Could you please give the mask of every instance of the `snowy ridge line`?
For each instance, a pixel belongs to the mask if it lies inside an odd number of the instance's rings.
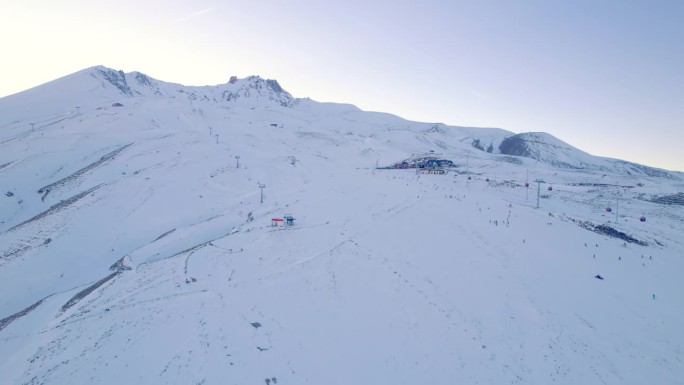
[[[168,256],[154,259],[149,259],[136,265],[136,269],[141,266],[168,259],[180,256],[187,253],[192,253],[206,246],[216,246],[211,243],[213,242],[222,239],[238,232],[240,232],[242,226],[254,220],[254,217],[252,216],[239,226],[234,226],[227,232],[208,240],[174,253]],[[175,228],[159,236],[148,244],[136,249],[127,255],[135,262],[135,258],[131,255],[142,249],[158,241],[175,232]],[[186,228],[191,228],[211,221],[226,215],[224,214],[218,214],[207,219],[190,225]],[[262,215],[265,217],[277,210],[269,210]]]
[[[136,270],[140,266],[174,257],[186,252],[193,250],[211,242],[236,232],[235,227],[233,227],[229,232],[218,237],[185,249],[180,252],[173,252],[173,254],[165,257],[155,258],[153,257],[160,255],[160,253],[153,254],[145,260],[144,262],[136,262],[140,260],[139,254],[145,254],[145,248],[147,248],[159,241],[168,237],[172,234],[177,233],[178,228],[174,228],[161,234],[151,241],[139,246],[128,252],[116,263],[110,267],[110,270],[114,270],[120,267],[125,266],[132,269],[131,265],[126,265],[127,262],[135,266]],[[203,220],[186,226],[180,229],[181,233],[185,229],[189,229],[202,224],[205,224],[213,220],[223,216],[226,214],[219,214]],[[124,270],[129,270],[128,268]]]
[[[14,321],[28,314],[42,304],[46,300],[54,295],[61,294],[77,289],[79,286],[74,287],[50,294],[39,300],[35,303],[20,311],[0,320],[0,331],[6,327]],[[120,269],[117,273],[121,273]]]
[[[17,319],[22,317],[26,315],[42,304],[43,301],[49,297],[49,295],[26,308],[16,313],[5,318],[0,320],[0,332],[7,326]]]
[[[70,175],[53,183],[43,187],[37,191],[43,195],[44,193],[43,200],[52,189],[60,187],[65,184],[75,179],[89,171],[97,167],[102,165],[115,157],[121,152],[133,144],[134,143],[129,143],[129,144],[122,146],[115,150],[109,153],[102,156],[98,161],[94,162]]]
[[[177,229],[175,228],[172,229],[160,235],[151,242],[155,242],[159,240],[172,233]]]
[[[126,262],[130,262],[130,258],[127,254],[126,256],[122,257],[113,264],[111,265],[109,269],[110,271],[121,272],[129,270],[133,270],[132,269]]]
[[[140,265],[144,265],[145,264],[159,261],[172,258],[188,253],[192,254],[193,252],[198,250],[210,244],[213,240],[211,240],[196,245],[182,251],[176,253],[168,257],[161,259],[141,263]],[[215,239],[217,239],[224,238],[222,237],[226,236],[231,234],[227,234],[219,237]]]
[[[650,199],[638,198],[650,202],[663,205],[677,205],[684,206],[684,193],[680,192],[675,194],[665,195],[658,195],[654,196]]]
[[[175,253],[169,256],[157,259],[145,261],[138,264],[136,268],[149,264],[173,258],[182,255],[186,253],[191,253],[197,250],[209,245],[216,240],[221,239],[234,233],[234,229],[227,233],[213,239],[203,242],[191,247]]]
[[[632,185],[625,185],[615,184],[605,183],[585,182],[569,182],[563,184],[567,186],[591,187],[605,187],[628,188],[633,188],[636,186]]]
[[[587,220],[581,220],[565,216],[559,216],[563,220],[567,220],[578,225],[583,228],[594,232],[603,235],[623,240],[627,242],[636,244],[642,246],[649,246],[648,242],[641,240],[635,238],[614,228],[604,224],[597,225]],[[654,241],[661,246],[661,243],[656,240]]]
[[[84,298],[95,290],[100,287],[104,284],[120,274],[120,271],[116,271],[86,288],[75,295],[61,307],[61,311],[64,312]]]
[[[128,309],[146,304],[148,304],[197,294],[207,293],[209,289],[198,289],[151,298],[132,303],[121,302],[104,309],[104,311]],[[97,316],[96,314],[92,314],[84,315],[88,312],[78,312],[70,315],[55,325],[47,327],[39,333],[44,333],[62,328],[69,325],[87,320]],[[92,302],[97,300],[97,298],[93,298]],[[98,305],[94,305],[96,308]],[[58,314],[58,317],[62,314]]]
[[[13,161],[9,161],[11,162],[8,162],[4,164],[0,164],[0,170],[4,169],[4,168],[9,166],[15,162]]]
[[[100,184],[71,197],[52,206],[46,210],[25,221],[20,223],[9,229],[4,232],[6,233],[15,230],[29,224],[30,223],[48,216],[67,208],[81,199],[95,191],[106,184]]]
[[[26,252],[37,246],[44,246],[48,244],[53,240],[49,237],[43,237],[44,232],[39,230],[38,231],[18,241],[7,250],[3,251],[0,257],[0,266],[4,265],[13,259],[18,258]],[[104,184],[101,184],[68,199],[60,202],[54,205],[48,209],[29,219],[1,233],[0,235],[11,232],[42,218],[63,210],[92,192],[100,188]]]

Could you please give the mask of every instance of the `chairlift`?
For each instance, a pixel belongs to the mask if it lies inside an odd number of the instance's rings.
[[[527,181],[525,184],[526,189],[527,188],[529,187],[529,183]]]
[[[612,208],[610,207],[608,207],[605,209],[607,213],[611,213],[612,212]]]
[[[550,191],[554,190],[553,189],[552,186],[549,186],[547,190]]]
[[[640,218],[640,222],[645,222],[646,220],[645,216],[641,216]]]

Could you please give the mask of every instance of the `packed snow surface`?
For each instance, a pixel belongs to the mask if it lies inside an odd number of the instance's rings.
[[[357,107],[293,98],[275,81],[252,77],[210,87],[189,87],[158,81],[144,75],[94,67],[0,101],[0,302],[0,383],[10,384],[684,384],[684,235],[683,174],[592,156],[543,133],[516,137],[528,152],[519,156],[501,153],[497,148],[514,134],[504,130],[469,128],[407,121],[393,115],[360,111]],[[427,158],[452,160],[444,174],[387,166]],[[289,215],[295,218],[292,227],[271,219]]]

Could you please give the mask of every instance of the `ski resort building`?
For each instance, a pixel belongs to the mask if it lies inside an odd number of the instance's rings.
[[[422,168],[417,170],[417,173],[424,174],[428,174],[443,175],[447,173],[447,170],[443,168]]]
[[[412,168],[420,169],[433,168],[431,169],[442,168],[446,168],[455,167],[454,163],[450,160],[444,159],[439,159],[432,157],[423,157],[417,158],[410,159],[395,163],[391,166],[383,168],[396,169],[414,169]]]

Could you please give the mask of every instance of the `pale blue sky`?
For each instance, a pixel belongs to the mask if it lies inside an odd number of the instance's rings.
[[[161,80],[191,85],[211,85],[227,82],[231,75],[275,78],[296,97],[355,104],[361,109],[388,112],[413,120],[471,126],[500,127],[514,132],[544,131],[594,155],[609,156],[669,169],[684,170],[684,157],[681,153],[684,137],[684,1],[412,1],[358,0],[336,1],[230,1],[208,0],[186,1],[2,0],[0,7],[0,42],[3,52],[0,68],[0,96],[8,95],[97,64],[127,71],[138,70]]]

